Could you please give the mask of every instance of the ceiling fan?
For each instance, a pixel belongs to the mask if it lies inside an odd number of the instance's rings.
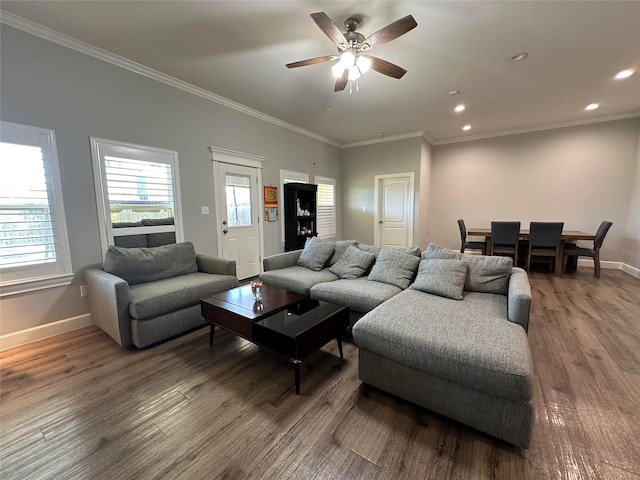
[[[350,17],[345,22],[346,34],[341,31],[325,12],[309,14],[318,26],[336,45],[338,49],[338,54],[312,58],[287,64],[286,68],[293,68],[321,63],[338,61],[332,68],[336,80],[334,91],[340,91],[344,90],[349,80],[357,80],[361,74],[370,69],[391,77],[400,79],[407,71],[394,64],[374,56],[364,54],[371,49],[389,42],[403,35],[418,25],[412,16],[408,15],[388,25],[366,38],[361,33],[356,32],[359,22],[358,18]]]

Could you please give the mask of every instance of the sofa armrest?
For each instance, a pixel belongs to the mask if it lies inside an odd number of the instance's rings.
[[[303,250],[298,250],[282,253],[267,257],[263,259],[263,263],[264,271],[276,270],[297,265],[297,262]]]
[[[133,345],[131,337],[131,317],[129,313],[130,294],[129,284],[121,278],[98,269],[88,269],[85,273],[85,282],[87,286],[89,305],[93,322],[110,336],[121,346],[125,348]]]
[[[211,274],[216,274],[236,276],[236,264],[235,260],[231,260],[200,254],[196,254],[196,258],[198,267],[198,271]]]
[[[508,319],[523,326],[526,332],[528,327],[531,305],[531,289],[527,274],[522,268],[513,268],[513,272],[509,278],[508,293]]]

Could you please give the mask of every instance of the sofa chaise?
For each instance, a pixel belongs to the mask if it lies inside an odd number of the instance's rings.
[[[507,257],[467,255],[431,243],[417,261],[410,282],[397,286],[370,280],[383,248],[378,251],[373,265],[358,278],[341,278],[333,267],[348,250],[335,241],[333,253],[319,266],[320,260],[310,269],[302,251],[290,252],[265,259],[263,281],[308,295],[313,298],[350,306],[355,315],[352,330],[353,339],[359,347],[359,377],[363,382],[521,447],[530,446],[534,414],[532,403],[533,369],[527,335],[531,303],[531,292],[527,274],[524,270],[512,267],[512,260]],[[350,248],[358,248],[361,244],[345,240]],[[383,270],[394,269],[388,263]]]

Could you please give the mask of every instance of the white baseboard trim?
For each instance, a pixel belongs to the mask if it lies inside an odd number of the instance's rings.
[[[0,336],[0,351],[6,350],[32,342],[71,331],[88,326],[93,325],[90,312],[82,315],[65,319],[47,324]]]
[[[637,278],[640,278],[640,269],[633,267],[622,262],[610,261],[600,261],[601,269],[609,269],[622,270],[627,273]],[[593,268],[593,260],[586,258],[582,259],[578,259],[578,266],[583,267],[588,267]]]

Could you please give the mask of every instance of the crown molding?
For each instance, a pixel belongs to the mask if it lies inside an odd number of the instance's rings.
[[[363,146],[374,144],[384,143],[403,139],[419,137],[424,137],[426,132],[420,131],[416,131],[418,132],[413,132],[375,139],[356,142],[341,144],[338,146],[342,149]]]
[[[542,126],[495,132],[487,134],[482,134],[470,136],[460,137],[432,142],[432,145],[442,145],[458,143],[479,140],[519,134],[531,133],[555,129],[600,123],[618,120],[634,118],[640,117],[640,111],[630,113],[596,118],[587,120],[571,121]]]
[[[205,99],[253,117],[336,147],[341,147],[339,143],[315,133],[296,126],[221,96],[125,58],[69,36],[4,10],[0,10],[0,22],[6,25],[23,31],[46,40],[114,65]]]

